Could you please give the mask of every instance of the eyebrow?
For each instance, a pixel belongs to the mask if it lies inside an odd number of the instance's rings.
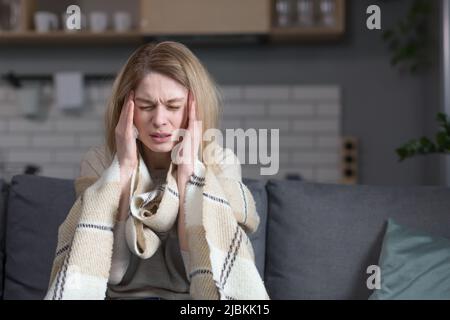
[[[155,100],[151,98],[146,98],[136,97],[135,100],[137,100],[148,103],[152,103],[155,104]],[[178,97],[176,98],[172,98],[166,101],[166,103],[170,103],[184,101],[184,98],[182,97]]]

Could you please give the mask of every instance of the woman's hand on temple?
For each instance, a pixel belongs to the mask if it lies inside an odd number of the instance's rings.
[[[178,179],[182,179],[186,181],[193,172],[194,174],[194,167],[197,157],[200,146],[202,134],[202,126],[200,121],[197,121],[196,112],[196,103],[191,91],[189,91],[188,96],[188,118],[187,135],[183,139],[181,143],[180,152],[181,158],[181,162],[178,166],[177,173]]]
[[[196,103],[191,91],[188,92],[188,118],[187,133],[180,144],[179,153],[182,161],[178,161],[177,176],[177,180],[180,204],[185,204],[185,188],[190,176],[194,173],[194,167],[200,146],[202,134],[202,127],[201,122],[197,121],[196,114]],[[185,209],[184,205],[180,205],[177,230],[178,230],[179,246],[182,251],[188,251],[189,249],[188,241],[185,226]]]
[[[115,131],[116,150],[118,159],[120,165],[121,171],[125,171],[128,173],[132,173],[138,163],[137,152],[136,138],[133,126],[134,108],[135,107],[134,100],[134,93],[132,90],[125,99]]]

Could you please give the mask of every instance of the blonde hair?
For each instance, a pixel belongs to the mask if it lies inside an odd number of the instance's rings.
[[[131,90],[135,90],[142,79],[151,72],[156,72],[169,77],[179,83],[192,92],[195,98],[197,107],[197,119],[202,121],[203,132],[211,128],[217,128],[219,108],[221,101],[220,91],[212,78],[195,55],[183,44],[171,41],[165,41],[158,43],[150,43],[143,45],[136,50],[129,58],[118,74],[113,84],[111,95],[108,102],[105,117],[105,138],[107,149],[111,157],[116,153],[115,132],[115,128],[118,122],[123,105],[127,95]],[[202,140],[202,150],[206,147],[206,142]]]

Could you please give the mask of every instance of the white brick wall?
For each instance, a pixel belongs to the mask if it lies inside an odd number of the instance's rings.
[[[25,147],[30,145],[29,138],[27,135],[19,134],[1,134],[0,137],[0,147],[2,148],[15,147]]]
[[[91,84],[87,89],[86,105],[79,114],[67,114],[54,106],[53,99],[53,87],[47,84],[42,87],[41,104],[41,109],[47,112],[46,116],[35,119],[30,119],[21,115],[21,109],[18,104],[15,91],[5,86],[0,86],[0,177],[9,180],[13,175],[23,173],[27,165],[36,165],[40,167],[40,175],[72,179],[78,176],[81,156],[92,146],[101,144],[103,140],[103,114],[98,113],[96,108],[104,110],[107,90],[103,87],[111,85],[107,84]],[[95,88],[95,95],[92,94],[91,86]]]
[[[306,151],[300,152],[294,152],[292,156],[293,162],[301,164],[325,164],[330,165],[337,164],[338,156],[336,152],[332,152]]]
[[[35,163],[39,164],[52,162],[52,153],[45,151],[28,151],[32,148],[26,148],[22,149],[13,150],[9,152],[7,157],[7,161],[12,162],[31,163]]]
[[[232,102],[227,104],[227,107],[222,110],[222,116],[226,117],[229,116],[261,116],[265,114],[265,108],[263,104],[259,103],[260,104],[252,103],[253,104],[247,103],[240,103]]]
[[[234,86],[228,85],[230,86],[224,86],[220,88],[222,95],[223,98],[228,101],[239,100],[239,101],[242,100],[243,96],[243,87],[241,86]]]
[[[338,148],[339,146],[339,137],[335,136],[318,136],[317,139],[317,147],[320,148]]]
[[[28,133],[32,135],[40,133],[47,133],[54,132],[55,123],[52,121],[40,122],[42,121],[34,121],[20,118],[16,117],[12,118],[12,117],[8,119],[8,132],[13,133]]]
[[[338,146],[341,133],[341,115],[342,111],[341,94],[339,87],[333,86],[314,86],[256,85],[246,86],[230,85],[220,87],[224,100],[224,107],[222,111],[221,128],[266,129],[275,128],[280,129],[279,152],[280,167],[277,176],[260,176],[260,167],[268,167],[269,165],[255,165],[243,164],[243,176],[256,179],[283,178],[289,174],[300,174],[305,180],[325,182],[339,182]],[[79,114],[66,114],[54,106],[51,98],[54,90],[51,85],[46,85],[43,94],[43,101],[49,112],[47,117],[42,120],[33,120],[22,117],[14,91],[7,86],[0,86],[0,175],[7,179],[14,175],[22,172],[27,164],[40,165],[42,175],[54,177],[73,179],[79,174],[79,166],[81,157],[91,146],[103,144],[103,116],[111,83],[88,83],[86,90],[86,105]],[[256,146],[251,146],[252,153],[257,151]]]
[[[334,119],[318,120],[312,119],[307,120],[297,120],[293,121],[293,126],[292,128],[294,132],[302,132],[323,133],[327,133],[329,132],[338,134],[339,130],[339,123]]]
[[[295,86],[292,88],[293,92],[292,95],[294,100],[305,101],[310,100],[318,102],[325,101],[339,101],[341,98],[340,88],[336,86]]]
[[[71,135],[65,135],[57,136],[49,134],[42,134],[44,135],[33,136],[31,139],[31,145],[37,147],[46,147],[50,148],[57,147],[75,147],[76,145],[76,140],[75,136]]]
[[[245,86],[243,89],[243,97],[245,100],[266,101],[276,101],[289,100],[290,96],[290,88],[287,86],[277,86]]]
[[[311,104],[275,104],[273,102],[269,103],[269,115],[272,116],[309,116],[313,115],[315,109],[313,105]]]
[[[8,131],[7,130],[7,122],[5,120],[1,120],[0,118],[0,133]]]
[[[312,135],[306,135],[302,136],[296,135],[291,135],[287,136],[280,136],[280,148],[282,148],[287,150],[291,150],[302,148],[312,148],[314,144],[314,136]]]
[[[224,108],[221,128],[267,129],[274,128],[280,129],[279,152],[280,167],[277,176],[260,176],[260,167],[268,167],[268,165],[243,165],[243,176],[257,179],[284,178],[289,174],[300,174],[305,180],[338,183],[340,179],[338,146],[341,133],[341,121],[342,105],[340,88],[336,86],[294,86],[267,85],[263,86],[231,86],[223,88],[224,96]],[[243,110],[243,108],[253,108],[253,110]]]

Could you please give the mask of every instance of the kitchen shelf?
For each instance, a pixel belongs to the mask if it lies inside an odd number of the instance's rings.
[[[95,33],[87,31],[75,31],[71,32],[61,31],[55,31],[43,33],[40,33],[32,31],[26,31],[22,32],[0,32],[0,44],[49,44],[56,44],[67,45],[74,44],[78,45],[83,44],[105,44],[136,43],[143,42],[143,35],[139,32],[130,32],[118,33],[113,31],[109,31],[100,33]]]
[[[325,40],[334,40],[338,39],[342,36],[344,32],[338,28],[312,27],[305,28],[297,27],[287,27],[281,28],[277,27],[273,27],[270,32],[270,40],[273,42],[282,42],[286,41],[293,42],[291,41],[314,40],[320,41]]]
[[[20,31],[0,31],[0,46],[7,45],[74,45],[78,46],[96,44],[141,44],[152,38],[162,38],[166,37],[174,39],[178,37],[188,36],[207,39],[234,36],[245,38],[254,35],[273,43],[280,42],[325,41],[339,39],[345,32],[345,12],[346,0],[335,0],[336,6],[335,17],[336,25],[332,27],[280,27],[276,26],[275,7],[276,0],[215,0],[213,5],[210,0],[189,0],[189,5],[183,0],[134,0],[130,5],[130,10],[135,10],[136,28],[129,32],[119,33],[112,30],[100,33],[95,33],[83,30],[71,31],[54,31],[43,33],[39,33],[33,30],[33,16],[35,11],[39,9],[40,0],[21,0],[22,18]],[[176,15],[177,19],[168,18]]]

